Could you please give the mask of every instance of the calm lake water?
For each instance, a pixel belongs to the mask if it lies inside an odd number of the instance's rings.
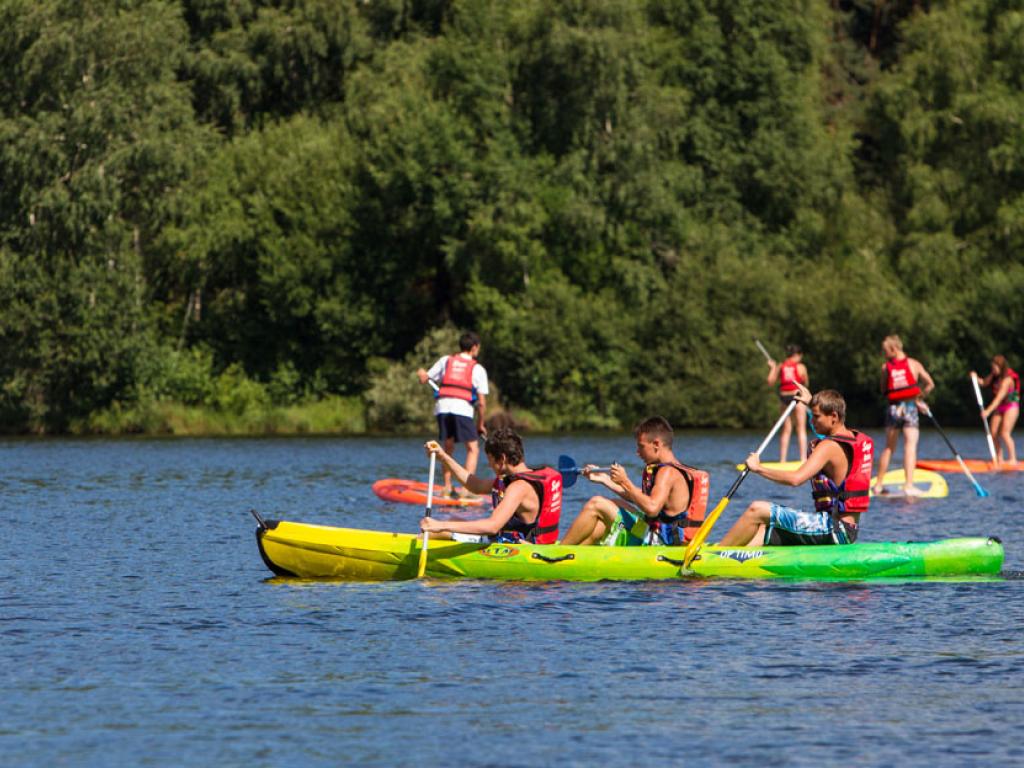
[[[1008,550],[1003,581],[889,583],[705,582],[550,584],[460,582],[306,583],[272,580],[256,550],[250,506],[267,517],[386,530],[414,531],[421,509],[382,503],[369,492],[372,480],[387,476],[426,478],[421,440],[371,439],[0,441],[4,533],[0,549],[0,679],[4,692],[0,730],[0,765],[98,765],[681,765],[1020,765],[1024,759],[1024,474],[978,476],[992,496],[980,500],[963,476],[949,475],[949,499],[876,503],[863,521],[863,540],[930,539],[962,535],[998,535]],[[712,501],[718,500],[735,477],[734,465],[762,439],[755,433],[684,433],[678,437],[679,457],[712,470]],[[528,460],[552,463],[564,452],[582,462],[619,460],[638,473],[631,436],[528,437]],[[807,489],[786,489],[751,476],[714,530],[720,537],[752,498],[805,504]],[[568,492],[563,530],[594,487],[583,480]],[[982,433],[951,433],[965,457],[986,454]],[[933,431],[924,430],[921,455],[946,458],[945,446]]]

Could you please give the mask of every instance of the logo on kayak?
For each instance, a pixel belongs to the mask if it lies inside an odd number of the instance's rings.
[[[510,558],[519,554],[519,549],[515,547],[493,545],[481,551],[484,556],[500,559]]]
[[[759,557],[765,554],[761,551],[743,550],[722,550],[715,553],[720,557],[734,560],[741,563]]]

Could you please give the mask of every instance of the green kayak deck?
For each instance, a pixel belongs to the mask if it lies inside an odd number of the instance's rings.
[[[743,547],[702,546],[690,569],[682,571],[682,547],[619,547],[510,544],[471,544],[440,540],[429,541],[426,576],[439,579],[462,578],[525,581],[565,580],[574,581],[669,579],[688,577],[760,579],[776,578],[829,580],[980,576],[1000,574],[1004,551],[998,538],[956,538],[931,542],[869,543],[835,546]],[[256,536],[261,556],[270,570],[280,576],[365,581],[414,579],[416,575],[421,545],[416,535],[341,528],[281,521],[266,521],[257,527]]]

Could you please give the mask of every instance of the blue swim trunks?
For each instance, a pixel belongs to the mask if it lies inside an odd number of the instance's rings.
[[[857,527],[836,519],[828,512],[822,511],[807,512],[773,504],[770,508],[770,520],[765,536],[765,545],[825,545],[854,543],[858,532]]]

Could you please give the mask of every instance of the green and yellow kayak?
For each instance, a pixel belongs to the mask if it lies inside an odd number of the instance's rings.
[[[758,579],[779,578],[826,580],[854,580],[884,578],[952,577],[1000,574],[1004,555],[1002,544],[996,538],[959,538],[932,542],[870,543],[836,546],[748,547],[703,546],[689,569],[682,571],[683,549],[678,547],[621,547],[508,544],[470,544],[437,539],[429,542],[426,575],[432,579],[464,578],[527,581],[557,580],[580,581],[670,579],[682,576]],[[367,581],[415,579],[421,543],[417,535],[341,528],[282,521],[261,521],[256,533],[260,553],[267,567],[279,576]]]

